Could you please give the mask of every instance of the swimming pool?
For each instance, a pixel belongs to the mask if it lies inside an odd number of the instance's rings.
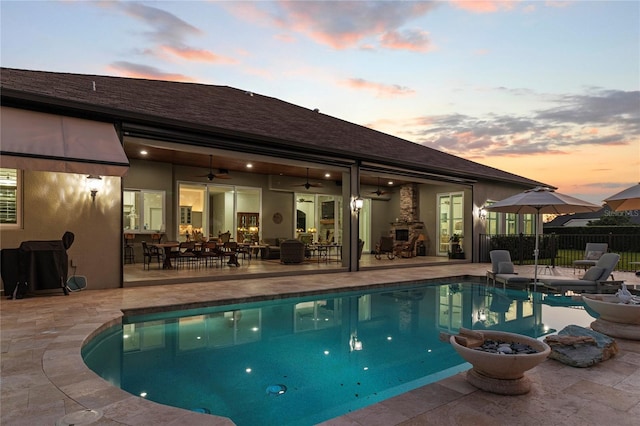
[[[113,384],[129,392],[163,404],[230,417],[237,425],[305,425],[318,423],[441,379],[469,368],[448,344],[439,339],[440,332],[457,333],[460,327],[497,329],[538,337],[555,332],[569,324],[587,326],[593,319],[580,302],[523,291],[497,290],[472,281],[395,287],[361,292],[334,293],[311,297],[285,299],[124,318],[123,324],[100,335],[83,348],[83,357],[90,368]]]

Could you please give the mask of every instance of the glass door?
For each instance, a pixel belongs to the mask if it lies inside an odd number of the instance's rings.
[[[438,209],[439,213],[438,218],[439,222],[438,226],[439,232],[438,255],[442,256],[456,254],[452,257],[461,257],[463,251],[462,245],[464,225],[463,192],[455,193],[438,194]]]

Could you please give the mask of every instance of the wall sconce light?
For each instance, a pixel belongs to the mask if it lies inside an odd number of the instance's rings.
[[[359,197],[354,197],[351,202],[351,206],[353,213],[357,213],[362,209],[364,204],[364,200],[358,196]]]
[[[478,215],[481,220],[485,220],[487,215],[486,209],[484,207],[480,207],[478,211]]]
[[[88,175],[86,178],[86,184],[91,194],[92,199],[95,200],[96,195],[98,191],[102,189],[103,185],[103,181],[101,177],[96,175]]]

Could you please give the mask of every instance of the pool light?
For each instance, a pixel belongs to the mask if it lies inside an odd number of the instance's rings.
[[[271,385],[267,387],[266,392],[267,394],[272,395],[278,396],[283,394],[287,391],[287,387],[283,384],[277,384],[275,385]]]

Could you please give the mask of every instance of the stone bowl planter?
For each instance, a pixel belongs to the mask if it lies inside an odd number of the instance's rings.
[[[621,299],[614,295],[600,294],[590,294],[588,295],[583,295],[583,300],[586,305],[594,311],[598,313],[599,317],[591,325],[592,329],[609,336],[623,338],[633,340],[640,340],[640,304],[629,304],[621,303]]]
[[[461,357],[474,367],[467,372],[467,380],[473,385],[483,390],[494,393],[506,395],[516,395],[528,393],[531,387],[530,380],[525,376],[525,372],[533,368],[545,360],[549,356],[551,349],[546,343],[527,336],[512,333],[495,331],[484,331],[479,333],[484,339],[488,339],[528,345],[538,352],[531,354],[502,354],[485,352],[464,345],[458,342],[457,336],[450,336],[450,343]]]

